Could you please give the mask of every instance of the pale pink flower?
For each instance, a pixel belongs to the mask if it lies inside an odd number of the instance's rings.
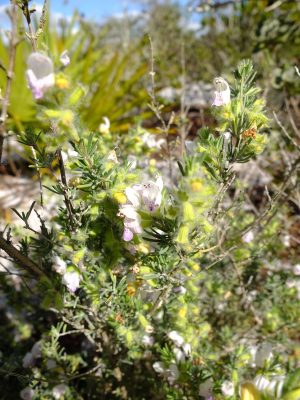
[[[248,244],[249,243],[252,241],[253,241],[254,237],[254,235],[253,231],[249,231],[243,235],[242,238],[243,242]]]
[[[53,63],[51,59],[45,55],[39,52],[35,52],[30,54],[27,61],[28,68],[26,72],[26,76],[28,81],[29,87],[32,92],[35,99],[41,99],[44,95],[47,90],[54,86],[55,82]]]
[[[219,77],[215,78],[213,83],[214,83],[215,90],[214,95],[215,96],[214,101],[212,105],[215,106],[222,106],[227,104],[230,103],[230,89],[228,84],[222,77]]]
[[[124,217],[124,229],[123,238],[125,241],[129,241],[133,239],[134,234],[142,233],[141,220],[138,209],[146,208],[147,211],[153,212],[160,206],[162,199],[163,182],[161,177],[158,177],[155,182],[150,180],[148,183],[135,185],[131,187],[126,188],[125,192],[128,202],[128,203],[120,207],[118,215]]]

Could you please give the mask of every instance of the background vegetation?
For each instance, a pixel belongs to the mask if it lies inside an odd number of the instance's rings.
[[[143,1],[140,15],[108,19],[100,24],[91,23],[75,12],[71,20],[51,24],[51,12],[25,18],[32,5],[26,1],[11,2],[10,13],[12,24],[11,36],[2,34],[0,40],[1,135],[3,154],[0,164],[0,267],[0,335],[0,399],[191,399],[294,400],[300,398],[299,300],[300,296],[300,199],[299,184],[300,146],[300,9],[297,1],[281,0],[242,1],[197,0],[184,7],[170,1]],[[26,81],[27,60],[35,46],[54,62],[55,84],[41,100],[35,100]],[[230,83],[231,103],[213,108],[213,79],[220,76]],[[69,51],[70,63],[63,67],[60,58],[64,50]],[[124,227],[129,227],[135,235],[131,241],[125,241]],[[16,52],[12,75],[9,63]],[[140,192],[132,194],[138,184],[144,185]],[[5,97],[10,83],[9,100]]]

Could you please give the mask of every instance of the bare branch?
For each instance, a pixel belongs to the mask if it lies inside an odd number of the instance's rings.
[[[23,254],[7,240],[5,240],[1,232],[0,235],[0,248],[3,250],[12,258],[18,263],[22,266],[26,268],[31,272],[35,274],[35,275],[42,276],[43,274],[38,265],[31,260]]]

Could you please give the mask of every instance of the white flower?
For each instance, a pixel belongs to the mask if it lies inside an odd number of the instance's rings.
[[[154,363],[153,364],[152,366],[156,373],[161,374],[163,374],[165,371],[164,364],[161,362],[158,361]]]
[[[179,347],[183,345],[184,341],[183,337],[181,335],[180,336],[178,332],[174,330],[175,331],[172,331],[168,333],[168,337],[172,340],[177,347]]]
[[[211,396],[213,391],[213,380],[210,378],[204,382],[200,384],[199,389],[199,395],[203,397],[207,398]]]
[[[78,289],[81,277],[79,273],[75,271],[69,271],[71,272],[67,272],[63,275],[62,282],[62,283],[66,285],[68,289],[72,292],[74,292]]]
[[[54,387],[52,391],[53,397],[58,400],[64,395],[68,388],[68,386],[64,384],[59,384]]]
[[[68,50],[66,50],[62,52],[60,56],[60,60],[61,64],[65,67],[69,65],[70,63],[70,59],[69,55]]]
[[[117,151],[113,150],[109,152],[107,158],[108,161],[112,161],[115,164],[119,164],[119,163],[116,152]]]
[[[118,215],[124,217],[124,229],[123,238],[125,241],[129,241],[133,239],[134,234],[142,233],[141,221],[140,216],[137,211],[139,208],[146,207],[147,211],[153,212],[160,206],[162,198],[163,182],[161,177],[157,177],[156,181],[149,181],[148,183],[141,185],[142,184],[135,185],[131,187],[126,188],[125,192],[128,202],[128,203],[120,207]]]
[[[157,140],[155,135],[151,134],[148,132],[146,132],[141,138],[143,142],[143,143],[147,145],[147,147],[152,148],[160,149],[164,143],[165,141],[165,140],[161,138]]]
[[[167,377],[168,381],[172,386],[177,379],[179,375],[179,372],[177,367],[175,363],[174,365],[173,362],[169,367],[166,372],[167,372]]]
[[[41,357],[41,353],[40,342],[36,342],[33,346],[30,352],[27,352],[23,359],[23,367],[25,368],[29,368],[33,367],[37,358]]]
[[[146,334],[142,337],[142,343],[144,346],[149,347],[153,346],[154,342],[154,338],[153,337]]]
[[[293,271],[294,275],[298,275],[296,276],[300,275],[300,264],[298,264],[293,267]]]
[[[142,196],[143,201],[149,212],[155,211],[160,205],[162,200],[162,198],[163,182],[161,177],[159,176],[156,180],[155,182],[151,181],[150,181],[146,184],[143,185]]]
[[[123,238],[126,242],[132,240],[134,234],[142,233],[142,228],[140,224],[140,217],[135,208],[133,205],[128,204],[120,207],[118,216],[119,215],[124,217],[124,229]]]
[[[54,86],[55,82],[53,63],[51,59],[45,55],[39,52],[35,52],[30,54],[27,61],[28,68],[26,72],[26,76],[28,81],[29,86],[32,92],[35,99],[41,99],[44,95],[47,90]]]
[[[221,390],[224,396],[228,396],[227,397],[235,395],[234,394],[234,386],[233,382],[229,381],[224,381],[221,386]]]
[[[264,392],[271,395],[275,395],[277,397],[275,398],[280,398],[285,377],[281,375],[272,377],[272,379],[270,380],[266,378],[266,377],[262,375],[257,375],[259,376],[256,376],[253,383],[254,383],[256,387],[260,392]]]
[[[129,171],[131,171],[135,169],[137,165],[137,157],[133,155],[129,155],[127,159],[127,160],[130,164]]]
[[[230,103],[230,89],[228,83],[221,77],[216,77],[213,82],[215,89],[214,95],[215,97],[214,101],[212,105],[217,106],[222,106],[227,104]]]
[[[173,350],[175,357],[177,362],[180,362],[185,361],[185,355],[183,351],[177,347],[176,346]]]
[[[101,123],[99,126],[99,132],[105,135],[106,134],[108,134],[110,130],[110,121],[107,117],[103,117],[104,123]]]
[[[231,137],[231,133],[227,131],[228,132],[224,132],[224,139],[227,141],[229,141]]]
[[[20,393],[20,396],[22,400],[32,400],[32,399],[35,394],[34,390],[29,387],[24,388]]]
[[[65,274],[67,270],[67,266],[66,262],[59,257],[57,256],[55,256],[53,262],[54,260],[54,263],[52,267],[57,273],[63,275]]]
[[[251,230],[249,231],[242,236],[242,239],[244,243],[250,243],[252,240],[253,242],[254,236],[253,230],[252,232]]]
[[[191,345],[188,343],[184,343],[182,347],[184,352],[186,356],[190,356],[191,354]]]

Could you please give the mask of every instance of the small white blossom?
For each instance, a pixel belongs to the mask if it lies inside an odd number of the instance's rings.
[[[286,234],[288,235],[284,235],[282,239],[282,242],[285,247],[289,247],[290,245],[290,235]]]
[[[178,363],[181,362],[185,361],[185,355],[183,351],[179,348],[175,347],[173,350],[176,360]]]
[[[136,169],[137,163],[137,157],[133,155],[129,155],[127,158],[127,160],[130,164],[129,171],[131,171],[135,169]]]
[[[172,331],[168,333],[168,337],[172,340],[177,347],[179,347],[183,345],[184,341],[183,337],[181,335],[180,336],[178,332],[174,330],[175,331]]]
[[[222,106],[227,104],[230,103],[230,89],[228,83],[221,77],[216,77],[213,82],[215,89],[214,95],[215,97],[214,101],[212,105],[217,106]]]
[[[33,52],[28,58],[27,62],[28,68],[26,71],[26,75],[28,82],[30,88],[32,92],[35,99],[41,99],[44,95],[47,90],[54,86],[55,82],[53,62],[50,58],[43,54],[38,52]]]
[[[65,67],[69,65],[70,63],[70,59],[69,55],[68,50],[66,50],[62,52],[60,56],[60,60],[61,64]]]
[[[41,357],[41,353],[40,342],[36,342],[33,346],[30,352],[27,352],[23,359],[23,367],[26,368],[32,368],[34,365],[37,358]]]
[[[24,388],[20,393],[20,396],[22,400],[32,400],[35,394],[34,390],[29,387]]]
[[[156,135],[146,132],[141,138],[143,142],[143,143],[147,145],[147,147],[152,148],[160,149],[164,143],[165,141],[165,140],[161,138],[157,140]]]
[[[153,366],[152,364],[154,371],[155,369],[155,372],[159,374],[163,374],[165,371],[164,364],[162,362],[156,361],[158,362],[153,363]]]
[[[300,264],[297,264],[293,267],[293,271],[294,275],[298,275],[296,276],[300,275]]]
[[[191,345],[188,343],[184,343],[182,347],[184,352],[186,356],[190,356],[191,354]]]
[[[176,365],[172,363],[169,367],[166,372],[167,372],[167,377],[168,381],[172,386],[177,379],[178,379],[179,373],[178,369]]]
[[[104,123],[101,123],[99,126],[99,132],[105,135],[106,134],[108,134],[110,130],[110,121],[107,117],[103,117],[103,119]]]
[[[153,346],[154,342],[154,338],[153,337],[146,334],[142,337],[142,343],[144,346],[149,347]]]
[[[249,230],[251,231],[249,231],[242,236],[242,239],[244,243],[248,243],[252,242],[254,238],[254,234],[253,231]]]
[[[63,275],[65,274],[67,270],[67,266],[66,262],[59,257],[57,256],[55,256],[53,262],[54,260],[54,263],[52,267],[58,274]]]
[[[229,141],[231,137],[231,133],[227,131],[225,132],[224,133],[224,137],[226,141]]]
[[[267,394],[275,396],[280,399],[282,390],[285,377],[281,375],[277,376],[274,376],[270,379],[269,379],[262,375],[257,375],[259,376],[256,376],[253,383],[254,383],[257,389],[261,392],[267,393]]]
[[[79,273],[75,271],[69,271],[71,272],[67,272],[63,275],[62,282],[62,283],[66,285],[68,289],[72,292],[74,292],[78,289],[80,281],[81,278]]]
[[[57,400],[58,400],[64,395],[68,388],[68,386],[64,384],[60,384],[56,386],[55,386],[52,391],[53,397]]]
[[[107,158],[108,161],[112,161],[115,164],[119,164],[119,163],[116,152],[117,151],[113,150],[109,152]]]
[[[221,386],[221,390],[224,396],[228,396],[227,397],[235,395],[234,394],[234,386],[233,382],[229,381],[224,381]]]

